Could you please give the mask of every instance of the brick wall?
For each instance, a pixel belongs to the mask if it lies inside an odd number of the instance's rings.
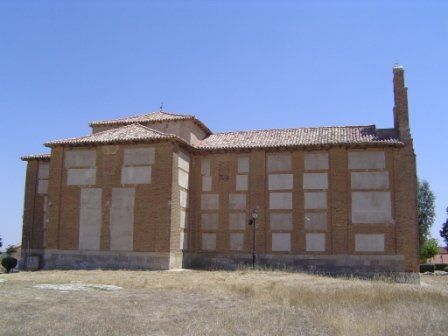
[[[250,253],[252,245],[251,227],[246,224],[251,208],[257,208],[259,213],[256,231],[256,249],[258,254],[282,255],[307,255],[311,258],[340,255],[367,256],[403,256],[406,271],[417,271],[417,246],[416,241],[418,233],[415,205],[415,160],[411,146],[397,148],[348,149],[343,147],[335,147],[320,151],[301,151],[269,152],[257,150],[249,153],[203,154],[195,157],[192,180],[195,187],[192,193],[191,233],[193,237],[191,246],[192,253],[207,255],[213,254],[230,256],[238,254]],[[233,210],[229,208],[229,195],[243,193],[235,190],[238,159],[242,156],[250,157],[249,188],[244,211],[247,215],[245,228],[240,232],[244,234],[244,245],[240,253],[232,249],[230,240],[232,231],[229,219]],[[384,166],[349,166],[349,153],[366,153],[384,156]],[[305,168],[305,156],[314,153],[328,153],[328,169]],[[291,167],[269,172],[268,161],[272,155],[287,155],[291,161]],[[389,212],[387,204],[359,213],[352,218],[352,201],[373,206],[390,197],[390,218],[382,219]],[[287,178],[293,176],[293,186],[269,187],[269,175],[277,175],[273,178]],[[326,203],[305,209],[307,194],[319,194],[326,197]],[[304,185],[304,174],[311,178],[328,176],[328,187]],[[292,208],[288,205],[279,207],[270,205],[272,194],[292,199]],[[319,219],[325,217],[326,225],[305,226],[305,219],[315,213]],[[210,198],[213,194],[219,199],[217,206],[201,207],[201,197]],[[210,166],[211,187],[202,185],[210,183],[200,165],[208,161]],[[217,214],[217,222],[211,225],[209,214]],[[282,219],[292,214],[292,227]],[[270,222],[281,219],[283,224],[277,225]],[[277,244],[286,244],[279,249]]]
[[[52,150],[51,170],[51,177],[49,190],[50,212],[50,222],[47,229],[46,238],[46,247],[50,249],[69,250],[79,250],[80,201],[82,190],[96,188],[101,190],[101,208],[100,239],[99,250],[108,252],[111,248],[111,228],[110,223],[113,204],[113,191],[117,189],[134,189],[134,200],[131,218],[133,225],[132,251],[139,252],[145,251],[162,252],[169,252],[170,235],[172,187],[173,143],[160,143],[158,144],[148,144],[113,146],[101,146],[90,148],[76,148],[70,149],[56,148]],[[154,162],[150,164],[142,163],[127,165],[123,161],[124,151],[128,149],[144,149],[149,148],[154,149]],[[95,158],[95,163],[77,167],[67,168],[67,163],[64,164],[64,157],[70,152],[76,151],[93,151]],[[150,165],[150,182],[137,184],[132,182],[124,183],[122,175],[125,168],[131,168],[135,167],[144,169]],[[70,169],[96,169],[94,182],[88,181],[84,184],[68,185]]]
[[[256,222],[256,254],[268,263],[283,262],[289,258],[306,260],[310,263],[327,261],[331,264],[344,263],[349,269],[352,262],[354,270],[377,262],[386,268],[416,272],[418,265],[417,251],[418,231],[416,216],[416,193],[415,158],[411,144],[401,147],[354,148],[334,147],[313,151],[294,150],[278,151],[257,150],[225,153],[192,153],[176,144],[166,142],[154,144],[138,144],[72,148],[55,147],[52,151],[47,194],[45,188],[45,174],[39,173],[39,160],[28,161],[23,232],[23,246],[51,251],[79,251],[81,246],[96,246],[89,233],[98,230],[98,253],[118,252],[143,253],[171,253],[170,267],[182,267],[184,251],[206,262],[212,256],[223,256],[234,262],[250,257],[252,246],[252,227],[247,225],[251,209],[257,208],[259,216]],[[111,243],[115,228],[111,223],[112,210],[117,204],[118,230],[122,222],[129,226],[123,234],[133,234],[130,241]],[[355,202],[367,202],[366,208],[390,199],[390,207],[375,208],[356,214],[352,212]],[[97,210],[92,202],[81,203],[86,190],[101,199]],[[356,153],[373,153],[374,160],[350,163],[358,159]],[[326,158],[327,163],[321,166],[308,163],[316,154]],[[78,163],[68,158],[75,151],[87,151]],[[114,190],[124,190],[129,194],[124,202],[121,198],[114,199]],[[149,148],[153,157],[147,163],[138,152]],[[279,160],[272,169],[272,158]],[[145,180],[150,169],[150,183]],[[48,222],[44,226],[46,214],[48,208]],[[133,156],[125,160],[126,153]]]

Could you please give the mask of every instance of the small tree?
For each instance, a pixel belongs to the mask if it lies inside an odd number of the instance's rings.
[[[434,222],[435,218],[435,197],[427,181],[418,181],[417,202],[418,221],[419,227],[419,238],[420,246],[423,246],[425,241],[427,240],[430,235],[430,229]]]
[[[447,247],[448,249],[448,215],[447,218],[445,222],[442,226],[442,229],[439,231],[440,235],[444,240]],[[448,213],[448,207],[447,209],[447,215]]]
[[[10,256],[17,251],[17,247],[13,246],[14,245],[9,245],[6,249],[6,257],[1,259],[1,265],[6,269],[6,273],[10,273],[9,272],[16,267],[18,262],[16,258]]]
[[[1,265],[6,269],[6,273],[8,273],[17,266],[17,259],[13,258],[14,257],[7,256],[7,257],[2,259],[1,261]]]
[[[0,235],[0,249],[1,249],[3,245],[2,244],[2,239]]]
[[[421,261],[426,262],[427,259],[431,259],[432,258],[439,253],[439,245],[437,240],[432,238],[425,241],[420,250],[420,255]]]
[[[6,253],[9,257],[12,253],[13,255],[16,251],[17,253],[17,247],[13,245],[9,245],[6,249]]]

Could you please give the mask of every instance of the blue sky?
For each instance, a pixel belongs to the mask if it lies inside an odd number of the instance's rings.
[[[1,140],[3,153],[0,168],[2,183],[0,198],[0,232],[5,244],[20,242],[25,172],[25,164],[18,159],[22,155],[47,151],[41,144],[48,140],[88,134],[88,121],[138,114],[156,110],[162,100],[167,111],[195,114],[214,131],[332,125],[362,125],[375,124],[380,127],[392,127],[392,67],[396,61],[405,66],[409,95],[410,119],[418,161],[419,178],[428,180],[437,197],[437,218],[432,235],[438,238],[438,231],[445,218],[448,205],[447,144],[448,105],[446,81],[448,77],[448,3],[441,1],[143,1],[4,1],[0,3],[0,114],[2,118]]]

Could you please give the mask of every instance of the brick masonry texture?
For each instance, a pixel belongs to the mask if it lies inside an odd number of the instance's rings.
[[[370,274],[377,272],[414,273],[418,267],[418,232],[416,210],[416,162],[409,130],[406,94],[401,68],[394,68],[394,80],[395,86],[395,129],[377,129],[373,126],[259,131],[214,134],[193,116],[182,116],[161,112],[129,118],[91,123],[94,135],[48,142],[52,154],[22,157],[28,164],[26,176],[23,231],[24,258],[38,257],[42,268],[98,268],[163,269],[185,267],[214,267],[233,268],[251,262],[252,240],[252,226],[248,226],[251,210],[257,209],[255,244],[257,263],[274,266],[285,266],[291,269],[331,273]],[[126,188],[131,208],[111,211],[113,189]],[[38,193],[39,165],[42,161],[50,164],[47,193]],[[84,188],[97,188],[96,201],[100,196],[100,208],[91,209],[85,200],[81,209],[81,194],[88,195]],[[80,167],[68,167],[64,159],[77,151],[85,151],[88,163],[80,163]],[[124,162],[124,151],[130,149],[140,149],[137,153],[155,153],[147,163],[143,157]],[[130,235],[124,244],[111,244],[111,212],[114,216],[114,232]],[[88,178],[80,177],[67,184],[69,169],[90,169]],[[80,245],[80,213],[84,231],[99,235]],[[379,196],[386,204],[370,201]],[[95,214],[95,218],[85,218],[87,212]],[[352,215],[352,204],[356,204],[356,215]],[[121,177],[125,168],[126,178]]]

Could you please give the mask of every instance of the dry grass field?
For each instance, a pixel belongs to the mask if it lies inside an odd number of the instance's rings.
[[[366,281],[354,279],[339,279],[295,273],[244,270],[235,272],[213,271],[47,271],[0,274],[0,335],[233,335],[448,335],[448,276],[423,276],[421,285],[398,284],[379,281]],[[81,285],[116,285],[122,289],[109,290],[101,287],[82,287]],[[68,284],[63,289],[40,288],[36,285]]]

